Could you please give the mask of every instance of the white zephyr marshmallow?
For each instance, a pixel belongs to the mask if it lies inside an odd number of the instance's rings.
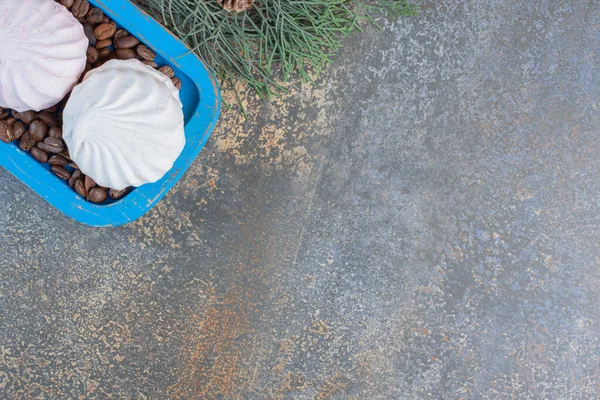
[[[82,26],[64,6],[52,0],[0,0],[0,106],[20,111],[33,110],[38,111],[55,105],[68,93],[78,80],[86,65],[86,53],[89,43]]]
[[[171,168],[185,146],[184,119],[179,93],[170,78],[137,60],[111,60],[87,73],[82,82],[74,88],[63,113],[63,137],[70,151],[70,156],[84,174],[90,176],[98,185],[119,190],[132,186],[155,182],[164,176]]]

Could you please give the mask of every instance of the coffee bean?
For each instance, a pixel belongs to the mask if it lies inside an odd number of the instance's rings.
[[[88,22],[92,24],[97,24],[101,23],[104,17],[104,14],[101,9],[97,8],[90,8],[86,16],[87,23]]]
[[[41,163],[44,163],[48,162],[48,155],[46,152],[41,149],[37,147],[33,147],[31,150],[31,156],[37,161]]]
[[[8,117],[12,113],[9,110],[5,109],[4,109],[0,107],[0,120],[3,120]]]
[[[144,60],[140,61],[144,64],[149,66],[153,68],[154,69],[158,69],[158,65],[153,61]]]
[[[60,166],[64,167],[67,166],[68,162],[65,158],[60,155],[56,154],[55,154],[51,156],[48,161],[51,166]]]
[[[27,111],[15,113],[15,118],[19,119],[25,123],[26,125],[30,125],[37,117],[37,112],[30,110],[31,111]]]
[[[89,2],[86,0],[75,0],[71,8],[72,15],[76,18],[80,18],[85,17],[85,16],[88,12],[90,7]]]
[[[85,77],[88,72],[92,69],[92,64],[88,63],[86,63],[86,65],[83,70],[82,73],[79,78],[78,83],[81,83]]]
[[[91,189],[97,186],[96,182],[90,177],[89,176],[85,176],[84,181],[84,186],[87,193],[89,193]]]
[[[111,52],[110,48],[106,47],[98,50],[98,56],[99,60],[103,60],[105,59],[109,56]],[[97,62],[93,64],[94,66]]]
[[[102,65],[108,61],[109,60],[100,60],[92,65],[92,69],[98,68],[102,66]]]
[[[174,70],[170,67],[171,66],[166,65],[159,68],[159,71],[165,75],[170,78],[173,78],[175,74]]]
[[[93,188],[89,193],[89,200],[94,203],[100,203],[104,202],[107,198],[107,191],[99,188]]]
[[[132,49],[127,49],[129,48],[124,49],[118,48],[116,51],[116,55],[118,59],[125,60],[132,59],[136,58],[136,54],[134,50]]]
[[[31,124],[29,128],[30,135],[33,140],[37,142],[39,142],[43,141],[46,136],[48,132],[48,127],[45,123],[38,119],[35,119]]]
[[[51,127],[57,127],[58,125],[58,121],[56,117],[50,113],[48,112],[43,111],[39,113],[38,118],[47,125]]]
[[[75,183],[82,175],[81,171],[77,170],[75,171],[74,171],[69,179],[68,183],[71,188],[73,188],[75,184]],[[52,165],[51,161],[50,164]]]
[[[18,140],[24,134],[27,129],[26,125],[22,122],[21,121],[17,121],[12,125],[14,139],[12,140]]]
[[[30,136],[30,132],[26,131],[22,136],[19,143],[19,147],[24,151],[29,151],[33,148],[34,148],[36,143]]]
[[[5,143],[9,143],[14,140],[14,135],[12,125],[10,124],[6,121],[0,121],[0,140],[4,142]]]
[[[95,47],[89,46],[86,52],[87,62],[88,63],[92,64],[98,60],[98,51]]]
[[[74,0],[60,0],[60,4],[61,4],[67,8],[68,9],[69,9],[73,6]]]
[[[56,138],[46,137],[43,142],[40,142],[36,145],[40,148],[49,153],[53,153],[55,154],[60,153],[64,150],[64,146],[62,140]]]
[[[52,166],[51,169],[54,174],[60,178],[64,180],[68,180],[69,179],[71,175],[69,171],[65,168],[60,166]]]
[[[95,48],[97,49],[101,49],[106,48],[112,45],[113,43],[114,42],[110,39],[104,39],[106,40],[101,40],[96,42]]]
[[[121,49],[129,49],[133,48],[139,44],[140,43],[139,41],[136,37],[132,36],[126,36],[119,38],[115,43],[116,48]]]
[[[117,200],[123,198],[127,192],[127,188],[125,189],[120,190],[110,189],[109,191],[109,195],[112,199]]]
[[[111,21],[109,17],[105,15],[103,18],[102,23],[110,23]]]
[[[4,120],[8,125],[12,127],[17,121],[17,119],[13,117],[10,117]]]
[[[175,87],[179,90],[181,90],[182,84],[181,80],[178,78],[175,77],[171,79],[171,80]]]
[[[104,23],[100,25],[94,29],[94,34],[97,40],[104,40],[113,37],[116,31],[116,26],[114,22],[109,22],[111,23]]]
[[[49,107],[41,111],[45,111],[50,113],[54,113],[58,111],[58,106],[56,105]]]
[[[88,39],[90,47],[91,46],[95,46],[97,41],[97,40],[94,34],[94,30],[91,24],[87,22],[83,24],[84,33]]]
[[[67,165],[70,167],[77,170],[80,170],[79,166],[74,162],[71,162]]]
[[[72,161],[71,157],[70,159],[70,154],[68,148],[64,147],[66,148],[59,154],[61,155],[67,159],[67,160]]]
[[[141,44],[136,48],[136,52],[139,57],[144,60],[153,61],[156,57],[156,53],[148,47],[142,44]]]
[[[128,36],[130,36],[129,32],[123,29],[118,29],[115,33],[113,39],[115,43],[115,48],[118,48],[117,43],[119,39]]]
[[[51,127],[49,130],[48,136],[52,138],[62,139],[62,136],[63,132],[61,128]]]
[[[76,179],[74,183],[73,188],[75,189],[76,193],[85,198],[87,197],[87,193],[84,187],[84,184],[83,179]]]

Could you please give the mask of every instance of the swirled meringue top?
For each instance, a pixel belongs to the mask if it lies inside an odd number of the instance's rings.
[[[0,106],[13,109],[17,111],[40,110],[54,105],[62,99],[78,80],[86,65],[86,51],[89,43],[82,26],[65,7],[52,0],[0,0]]]
[[[69,148],[71,158],[77,163],[83,173],[94,179],[99,185],[119,190],[129,186],[135,186],[158,181],[171,167],[185,146],[184,119],[179,93],[169,78],[137,60],[112,60],[86,74],[82,83],[75,87],[63,112],[63,136]]]

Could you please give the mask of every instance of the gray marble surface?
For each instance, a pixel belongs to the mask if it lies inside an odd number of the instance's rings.
[[[421,16],[384,22],[385,30],[372,29],[348,39],[346,48],[315,85],[292,85],[290,93],[267,104],[248,98],[249,121],[243,121],[236,109],[226,111],[209,143],[184,178],[158,206],[140,221],[115,229],[89,229],[62,216],[6,172],[0,169],[0,398],[7,399],[167,399],[592,399],[600,397],[600,127],[600,5],[599,1],[420,0]]]

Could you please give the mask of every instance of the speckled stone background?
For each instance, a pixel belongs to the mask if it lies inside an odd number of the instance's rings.
[[[1,399],[518,399],[594,399],[600,397],[600,4],[595,0],[556,1],[480,0],[421,0],[422,16],[384,22],[385,30],[372,29],[348,39],[346,49],[316,85],[291,86],[290,94],[265,105],[249,97],[250,119],[246,123],[236,110],[226,111],[210,142],[185,177],[153,211],[136,223],[115,229],[92,229],[68,220],[4,171],[0,172],[0,393]]]

